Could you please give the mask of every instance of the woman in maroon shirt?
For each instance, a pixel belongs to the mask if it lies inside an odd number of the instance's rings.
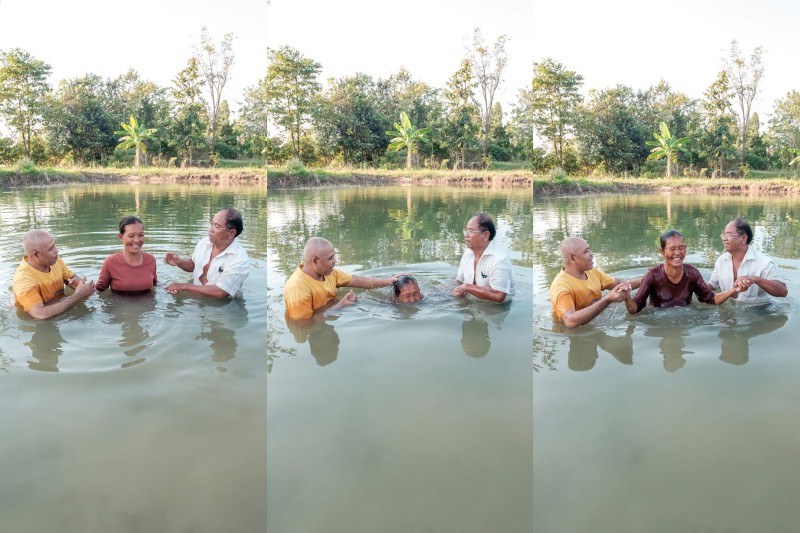
[[[144,229],[143,222],[136,216],[126,216],[119,222],[119,239],[123,245],[123,250],[107,257],[104,261],[96,287],[99,292],[109,287],[114,292],[133,294],[147,292],[157,283],[155,257],[140,250],[144,243]]]
[[[682,234],[672,228],[661,235],[659,253],[664,259],[664,263],[649,270],[642,279],[640,287],[634,298],[628,295],[625,302],[628,312],[634,314],[642,310],[648,301],[654,307],[672,307],[689,305],[692,300],[692,295],[696,294],[701,302],[719,305],[741,290],[738,284],[728,291],[715,294],[708,286],[697,269],[691,265],[684,264],[687,249]]]

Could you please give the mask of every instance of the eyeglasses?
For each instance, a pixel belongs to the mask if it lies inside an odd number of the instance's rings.
[[[210,224],[210,226],[214,231],[218,231],[224,228],[224,229],[228,229],[227,226],[228,225],[220,225],[212,221]]]
[[[470,234],[481,233],[486,230],[479,230],[468,228],[464,228],[463,231],[464,234]]]
[[[738,237],[742,236],[744,234],[736,233],[725,232],[720,235],[720,238],[724,240],[726,238],[732,239]]]

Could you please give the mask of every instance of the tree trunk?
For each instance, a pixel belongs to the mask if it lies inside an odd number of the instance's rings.
[[[140,165],[140,149],[138,145],[136,145],[135,152],[135,160],[134,165],[137,169]]]
[[[406,169],[411,169],[412,167],[412,150],[410,146],[407,148]]]

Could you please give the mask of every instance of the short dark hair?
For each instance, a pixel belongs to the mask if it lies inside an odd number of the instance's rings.
[[[738,218],[733,221],[737,232],[740,235],[747,235],[747,239],[746,244],[750,244],[752,240],[753,234],[752,229],[749,223],[746,219]]]
[[[669,229],[660,235],[660,247],[662,250],[665,249],[666,243],[670,238],[675,236],[679,237],[683,240],[684,238],[682,234],[678,231],[674,229]]]
[[[225,220],[227,229],[235,229],[237,238],[242,232],[243,230],[243,224],[242,217],[240,212],[233,208],[225,207],[220,210],[225,212]]]
[[[393,283],[394,293],[395,296],[399,296],[401,292],[401,288],[406,285],[410,283],[415,283],[418,287],[418,283],[414,277],[410,275],[402,275]]]
[[[144,225],[142,221],[139,217],[135,216],[126,216],[121,219],[118,226],[119,230],[119,234],[122,235],[125,233],[125,228],[127,225],[136,224],[136,223],[141,224],[144,228]]]
[[[477,219],[477,223],[481,231],[487,231],[491,234],[489,240],[492,241],[496,234],[496,229],[492,217],[485,213],[481,212],[474,215]]]

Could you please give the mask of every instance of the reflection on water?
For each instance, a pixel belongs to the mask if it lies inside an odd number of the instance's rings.
[[[532,465],[531,437],[532,427],[530,364],[531,284],[530,269],[531,191],[497,191],[408,187],[270,192],[268,284],[269,315],[268,462],[268,526],[270,531],[325,531],[330,533],[360,531],[531,531]],[[362,275],[387,277],[400,272],[413,272],[425,298],[411,305],[394,302],[389,288],[359,291],[357,304],[308,322],[286,323],[282,291],[285,280],[297,266],[304,242],[312,235],[322,236],[337,246],[339,268]],[[510,252],[518,292],[512,303],[501,305],[450,296],[463,246],[463,226],[476,211],[490,212],[498,226],[498,241]]]
[[[800,397],[793,377],[800,369],[795,347],[800,318],[796,297],[800,292],[799,260],[800,200],[669,195],[653,197],[600,197],[550,201],[534,204],[534,471],[534,531],[785,531],[796,521],[795,505],[783,496],[795,487],[797,471],[789,467],[796,452],[784,440],[800,438],[800,431],[793,422]],[[789,289],[789,297],[764,305],[744,305],[731,301],[717,307],[697,303],[685,308],[649,309],[630,317],[622,305],[612,305],[592,323],[570,330],[554,323],[546,290],[560,267],[557,244],[567,235],[578,235],[588,240],[599,268],[617,277],[632,278],[663,261],[657,254],[656,238],[665,228],[676,228],[684,234],[689,250],[686,262],[697,266],[707,280],[722,247],[719,235],[727,222],[739,216],[749,219],[755,230],[754,246],[773,257]]]
[[[265,313],[266,199],[263,187],[226,188],[201,186],[89,185],[0,191],[0,344],[0,367],[5,395],[17,400],[5,403],[0,415],[4,435],[0,449],[0,513],[3,531],[265,531],[266,470],[266,378],[263,366]],[[15,307],[9,284],[22,255],[22,235],[31,228],[45,228],[55,236],[61,256],[74,272],[96,279],[104,258],[120,249],[116,226],[121,216],[136,214],[145,221],[145,251],[157,256],[159,285],[151,294],[128,296],[107,291],[91,296],[55,318],[39,322]],[[162,287],[172,281],[188,282],[192,277],[160,261],[167,250],[190,255],[197,241],[207,233],[208,222],[221,206],[233,206],[243,213],[245,228],[241,238],[251,260],[251,272],[240,295],[224,303],[167,293]]]

